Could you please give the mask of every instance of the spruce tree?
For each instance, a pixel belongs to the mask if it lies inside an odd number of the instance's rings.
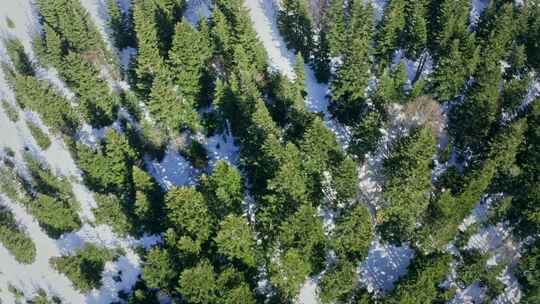
[[[301,53],[307,59],[311,58],[311,53],[313,46],[313,27],[311,17],[309,11],[309,3],[305,0],[284,0],[281,5],[281,9],[278,15],[278,27],[288,47],[293,49]]]
[[[329,81],[331,74],[331,67],[330,52],[329,39],[326,33],[326,29],[324,28],[319,31],[317,39],[315,43],[313,54],[312,63],[313,68],[315,76],[318,82],[322,83],[326,83]]]
[[[397,243],[412,238],[417,222],[424,214],[428,206],[432,189],[431,178],[431,159],[436,151],[436,139],[430,127],[421,127],[413,131],[410,135],[399,140],[393,148],[389,158],[385,159],[383,165],[383,172],[387,179],[383,188],[383,195],[387,206],[377,215],[380,229],[384,238]]]
[[[167,73],[160,73],[156,78],[150,92],[150,98],[148,102],[148,108],[154,119],[161,124],[169,133],[174,134],[184,129],[189,129],[195,131],[200,130],[200,123],[198,115],[195,109],[195,100],[191,98],[186,98],[179,92],[179,88],[169,78]]]
[[[406,20],[405,9],[407,1],[401,0],[390,0],[384,10],[384,16],[379,29],[377,40],[377,52],[383,62],[383,66],[389,65],[392,59],[393,53],[400,47],[400,34],[405,27]]]
[[[136,60],[136,65],[135,69],[136,75],[135,84],[140,93],[145,97],[150,93],[150,89],[155,78],[158,74],[163,72],[164,66],[163,59],[160,53],[158,32],[157,27],[158,26],[153,18],[156,12],[157,8],[153,1],[137,0],[133,4],[133,11],[134,27],[136,34],[138,53]]]
[[[180,92],[184,98],[190,99],[193,104],[202,94],[202,87],[203,73],[211,53],[209,46],[200,33],[195,29],[184,19],[176,25],[171,49],[169,53],[169,58],[168,62],[170,67],[170,73],[173,78],[175,83],[178,84]]]
[[[336,57],[342,54],[346,48],[346,34],[345,11],[345,0],[331,0],[329,9],[328,14],[328,40],[329,48],[331,56]]]
[[[418,59],[425,48],[427,43],[426,7],[426,0],[408,0],[405,5],[405,25],[400,36],[401,42],[401,46],[405,49],[405,53],[407,57],[414,60]]]

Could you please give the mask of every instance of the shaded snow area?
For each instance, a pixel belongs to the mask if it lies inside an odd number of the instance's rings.
[[[234,138],[228,129],[223,133],[214,135],[206,139],[205,140],[205,147],[208,152],[209,163],[210,169],[213,169],[218,161],[222,160],[227,162],[232,165],[238,166],[239,158],[239,147],[235,143]]]
[[[407,273],[407,269],[414,255],[414,251],[407,245],[399,247],[390,244],[386,244],[377,239],[371,245],[366,260],[362,262],[358,270],[360,277],[360,281],[367,289],[371,293],[380,294],[393,288],[393,285],[396,280]]]
[[[475,28],[483,11],[486,9],[490,2],[490,0],[472,0],[471,4],[472,6],[470,16],[470,27]]]
[[[375,210],[380,208],[382,189],[383,176],[379,173],[383,162],[390,152],[391,147],[397,139],[408,134],[408,126],[405,125],[405,118],[401,113],[401,105],[393,104],[389,110],[389,124],[388,129],[380,129],[383,135],[376,150],[372,153],[366,154],[364,162],[358,171],[359,177],[359,186],[360,196],[363,202],[365,202],[370,206],[372,215],[374,215]]]
[[[386,6],[388,1],[386,0],[364,0],[364,3],[371,3],[372,7],[373,7],[376,21],[381,21],[383,17],[384,13],[384,10]]]
[[[484,298],[485,294],[485,290],[480,286],[479,282],[475,282],[469,286],[465,289],[461,289],[457,291],[454,297],[450,302],[450,304],[462,304],[466,303],[468,304],[479,303],[483,303],[482,299]]]
[[[74,177],[70,179],[75,197],[82,207],[78,214],[84,223],[82,228],[78,231],[66,234],[57,240],[50,239],[41,229],[36,221],[21,206],[10,201],[2,196],[2,203],[10,208],[13,212],[17,221],[25,227],[29,235],[36,244],[37,250],[36,261],[29,265],[19,264],[7,251],[4,247],[0,245],[0,287],[3,291],[7,291],[7,284],[11,284],[23,291],[26,297],[31,297],[39,288],[43,288],[51,295],[57,295],[69,303],[106,303],[117,300],[117,292],[121,290],[129,291],[136,281],[140,273],[141,265],[140,259],[132,248],[136,246],[148,247],[161,239],[156,236],[145,237],[140,240],[132,238],[121,238],[114,234],[109,226],[104,225],[94,226],[88,223],[95,219],[91,209],[97,206],[92,194],[81,182],[80,172],[61,140],[55,138],[50,148],[40,152],[22,118],[15,124],[9,120],[1,108],[0,113],[0,148],[9,147],[15,152],[15,160],[17,168],[22,167],[22,152],[26,150],[47,163],[53,171],[63,176]],[[127,253],[114,262],[107,263],[103,278],[103,285],[99,290],[95,290],[85,295],[79,294],[73,287],[70,281],[63,275],[49,267],[49,258],[74,252],[88,242],[111,248],[121,247]],[[10,303],[11,295],[0,293],[0,299]],[[121,281],[112,278],[118,276],[120,270]]]
[[[199,175],[200,171],[193,167],[189,161],[184,157],[171,145],[170,145],[166,152],[165,157],[159,162],[153,159],[145,158],[145,164],[148,171],[160,184],[163,188],[168,190],[175,186],[194,186],[197,182],[197,176]]]
[[[4,196],[0,196],[0,204],[8,207],[13,213],[16,219],[32,238],[36,246],[37,253],[35,262],[29,265],[21,264],[17,262],[3,246],[0,246],[0,273],[0,299],[6,303],[16,303],[13,294],[8,291],[8,284],[13,285],[24,292],[27,297],[31,297],[34,292],[39,288],[43,288],[49,295],[56,295],[64,299],[70,303],[84,303],[84,297],[75,290],[71,282],[63,275],[53,270],[49,264],[49,258],[61,255],[60,250],[55,241],[47,236],[41,229],[33,217],[26,212],[24,208],[7,200]]]
[[[212,5],[211,0],[186,0],[186,9],[184,13],[184,17],[194,26],[198,25],[198,23],[201,17],[207,18],[211,15]]]
[[[277,71],[285,75],[291,79],[295,78],[294,70],[295,58],[295,53],[287,48],[285,43],[278,30],[277,26],[278,0],[249,0],[244,2],[249,10],[253,24],[261,41],[268,54],[270,69]],[[313,112],[323,113],[326,126],[335,133],[339,143],[346,148],[351,133],[343,126],[331,118],[328,108],[328,99],[329,89],[327,84],[318,83],[313,70],[306,64],[305,71],[305,82],[307,94],[306,103],[307,109]]]
[[[519,303],[522,293],[517,279],[511,271],[511,267],[516,263],[519,258],[519,245],[512,237],[510,230],[504,223],[492,224],[488,222],[490,209],[497,201],[504,198],[504,193],[497,193],[484,196],[471,213],[459,226],[459,230],[464,231],[474,224],[479,224],[479,230],[468,239],[463,249],[466,250],[476,250],[489,257],[486,263],[486,267],[492,267],[501,264],[509,264],[497,278],[501,282],[505,285],[503,292],[496,297],[491,303],[506,304],[514,304]],[[447,284],[457,286],[458,288],[450,304],[467,303],[482,303],[485,299],[485,288],[481,286],[476,282],[463,288],[455,285],[456,273]],[[453,255],[458,256],[461,254],[453,244],[449,244],[448,249]]]

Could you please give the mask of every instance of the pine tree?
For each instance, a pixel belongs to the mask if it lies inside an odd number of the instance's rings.
[[[373,23],[373,11],[371,6],[356,1],[354,8],[349,35],[351,40],[344,54],[343,64],[339,67],[336,73],[336,78],[331,86],[332,94],[332,102],[331,107],[333,114],[337,117],[339,121],[347,125],[350,125],[357,120],[365,106],[365,92],[368,85],[370,74],[372,49],[371,46],[372,41]]]
[[[385,159],[383,165],[383,172],[387,179],[384,188],[383,196],[388,206],[382,210],[378,216],[379,227],[384,239],[399,242],[412,238],[417,222],[424,214],[428,206],[432,188],[431,179],[431,159],[436,151],[436,139],[431,129],[426,126],[412,131],[410,135],[399,140],[393,148],[389,158]]]
[[[304,62],[304,58],[300,52],[298,52],[296,57],[294,69],[295,75],[294,84],[297,92],[304,98],[307,94],[305,90],[305,77]],[[303,106],[299,108],[303,108]]]
[[[461,48],[460,41],[456,39],[451,44],[448,54],[441,57],[434,75],[435,89],[440,100],[448,100],[460,94],[465,84],[465,82],[472,74],[476,66],[475,62],[478,60],[478,52],[473,52],[470,58],[463,53]]]
[[[296,248],[310,262],[312,271],[322,270],[325,259],[324,253],[325,243],[325,238],[322,220],[317,215],[317,210],[313,207],[307,204],[303,204],[296,213],[291,215],[282,223],[278,237],[281,247],[285,249]]]
[[[290,249],[279,256],[279,261],[276,261],[270,265],[270,280],[278,289],[283,299],[293,299],[298,293],[307,276],[311,271],[309,264],[301,253],[295,249]]]
[[[329,39],[326,33],[326,29],[321,29],[318,34],[317,40],[316,40],[313,53],[312,64],[315,76],[318,82],[323,83],[327,83],[331,75],[331,67]]]
[[[103,55],[107,53],[101,36],[97,28],[92,22],[89,14],[83,7],[79,1],[73,1],[61,0],[57,1],[39,0],[36,3],[42,18],[42,23],[49,25],[51,28],[59,37],[55,38],[56,42],[61,41],[61,43],[71,51],[79,53],[88,52],[95,52],[95,54]],[[51,49],[57,45],[47,45],[47,49],[56,53],[56,50]],[[51,31],[45,31],[45,35],[51,34]]]
[[[34,76],[35,72],[30,60],[25,52],[24,47],[21,42],[17,39],[4,39],[4,43],[8,57],[9,57],[17,73],[24,76]]]
[[[180,276],[178,290],[189,303],[200,304],[205,304],[214,303],[217,298],[218,288],[216,280],[216,276],[213,267],[209,261],[203,258],[195,267],[184,270]]]
[[[203,192],[207,197],[209,208],[218,218],[221,218],[228,214],[241,214],[242,210],[243,192],[243,185],[241,176],[237,169],[232,166],[225,161],[218,161],[211,176],[203,176],[200,183]]]
[[[400,36],[401,42],[401,46],[405,49],[405,53],[407,57],[414,60],[418,59],[425,48],[427,43],[426,9],[426,5],[425,0],[412,0],[406,1],[405,8],[405,25],[402,33]]]
[[[395,288],[389,296],[388,301],[400,303],[424,303],[445,302],[451,300],[445,298],[439,286],[444,279],[448,272],[451,259],[451,255],[434,255],[424,256],[420,255],[409,265],[407,275],[399,279]]]
[[[328,42],[331,56],[336,57],[342,54],[346,48],[346,35],[345,12],[345,0],[331,0],[328,15],[328,22],[329,26],[328,33]]]
[[[159,46],[161,55],[166,58],[172,44],[173,37],[175,33],[175,26],[181,19],[186,4],[184,0],[149,0],[155,3],[156,10],[154,11],[157,31],[159,38]]]
[[[357,203],[352,210],[347,213],[342,215],[337,219],[335,229],[332,231],[330,244],[339,259],[353,262],[362,260],[367,256],[368,250],[374,237],[374,233],[370,219],[370,215],[365,205],[361,203]]]
[[[250,267],[256,267],[256,246],[255,235],[245,218],[233,215],[229,215],[220,223],[220,227],[214,240],[218,248],[219,253],[232,260],[238,260]]]
[[[319,295],[322,303],[346,303],[357,284],[358,280],[354,264],[348,261],[339,260],[333,264],[323,276],[318,287],[319,287]]]
[[[166,234],[166,242],[176,247],[181,252],[185,252],[197,254],[202,250],[201,245],[209,238],[213,228],[213,220],[207,208],[204,197],[195,188],[174,188],[166,194],[165,200],[168,220],[170,227]]]
[[[336,78],[331,85],[332,97],[331,109],[333,113],[340,122],[348,125],[352,124],[357,119],[365,105],[365,91],[367,87],[369,79],[370,62],[368,48],[369,41],[357,38],[351,42],[351,51],[345,55],[344,63],[338,68]]]
[[[206,41],[204,41],[202,35],[195,29],[185,19],[176,25],[171,49],[169,53],[169,61],[170,71],[175,83],[179,85],[180,92],[184,98],[191,99],[193,103],[201,96],[203,72],[210,56],[211,56],[211,51]]]
[[[379,34],[377,40],[378,44],[377,48],[378,50],[378,54],[383,62],[383,66],[387,65],[391,62],[394,51],[398,49],[400,45],[400,34],[405,27],[406,19],[405,12],[405,8],[407,1],[401,0],[390,0],[385,8],[383,20],[380,25]]]
[[[151,249],[147,254],[142,276],[148,287],[163,290],[170,293],[176,285],[176,279],[178,275],[176,270],[175,263],[171,254],[168,250],[156,247]]]
[[[183,129],[188,129],[196,131],[200,129],[200,123],[198,115],[195,109],[195,103],[194,99],[184,97],[179,91],[178,87],[173,84],[166,73],[160,73],[155,80],[150,93],[148,104],[148,108],[154,119],[165,127],[165,129],[173,134]]]
[[[110,124],[115,120],[117,111],[119,104],[118,96],[111,94],[107,82],[99,77],[99,72],[97,68],[85,58],[77,53],[70,52],[65,58],[60,71],[60,75],[73,90],[78,98],[78,107],[85,120],[93,126],[99,128]]]
[[[307,59],[311,57],[311,51],[313,47],[313,29],[311,17],[309,13],[309,4],[304,0],[284,0],[281,5],[281,9],[278,15],[278,27],[288,47],[293,49],[301,53]]]
[[[137,88],[143,96],[147,96],[150,92],[154,79],[164,68],[163,58],[160,52],[157,25],[153,17],[156,13],[157,7],[153,1],[137,0],[133,4],[133,11],[134,27],[136,35],[138,50],[138,55],[136,59],[136,78],[135,83]]]

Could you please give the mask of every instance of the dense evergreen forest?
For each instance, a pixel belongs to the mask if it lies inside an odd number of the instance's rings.
[[[308,279],[313,282],[318,303],[396,304],[461,303],[540,303],[540,96],[540,1],[490,0],[480,13],[471,0],[266,0],[206,0],[209,10],[194,22],[185,13],[193,0],[107,0],[103,8],[108,21],[103,32],[79,0],[37,0],[33,1],[38,26],[29,45],[7,32],[2,34],[4,78],[14,98],[2,98],[1,110],[12,124],[25,124],[34,146],[18,152],[6,147],[0,154],[0,202],[9,200],[33,217],[46,237],[60,241],[86,227],[110,227],[115,236],[126,239],[160,238],[150,246],[101,246],[90,243],[47,260],[52,270],[65,275],[82,295],[108,286],[102,275],[111,263],[121,263],[126,256],[139,256],[142,265],[133,286],[115,291],[116,303],[182,303],[205,304],[306,303],[300,294]],[[375,243],[411,251],[405,271],[396,275],[389,288],[366,281],[361,267]],[[274,66],[247,5],[250,1],[273,4],[276,29],[286,51],[296,55],[290,76]],[[33,264],[39,254],[31,235],[15,217],[13,210],[0,204],[0,242],[20,264]],[[66,147],[95,203],[87,219],[76,178],[58,173],[41,155],[56,145]],[[164,163],[172,154],[185,161],[192,175],[189,184],[164,182],[151,164]],[[30,303],[71,303],[60,295],[40,289],[33,298],[9,284],[18,301]],[[327,88],[320,113],[308,105],[314,86]],[[234,146],[235,158],[217,160],[213,153],[225,144]],[[88,129],[99,135],[94,143],[86,142],[81,134]],[[473,240],[484,237],[497,246],[475,246]],[[478,294],[472,301],[461,295],[474,288]],[[8,28],[16,27],[12,19],[5,19]],[[209,144],[209,138],[220,138],[217,144]],[[121,282],[122,272],[112,277]],[[381,272],[378,277],[395,275]]]

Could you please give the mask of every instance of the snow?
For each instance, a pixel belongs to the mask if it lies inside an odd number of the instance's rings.
[[[186,9],[184,13],[184,16],[192,25],[197,26],[199,22],[201,16],[208,19],[211,14],[212,5],[210,0],[188,0]]]
[[[463,290],[458,290],[453,298],[450,302],[450,304],[465,304],[482,303],[482,299],[484,298],[484,294],[485,290],[484,290],[477,281]]]
[[[192,186],[196,184],[199,171],[190,164],[190,162],[186,159],[172,146],[169,146],[165,155],[161,162],[147,158],[145,160],[146,167],[148,171],[160,184],[165,189],[170,189],[174,186]]]
[[[405,274],[410,263],[414,255],[414,250],[407,245],[398,246],[382,243],[379,239],[375,239],[372,244],[369,250],[368,257],[361,264],[358,270],[361,284],[365,286],[370,293],[380,294],[393,288],[393,284],[397,279]]]
[[[301,288],[297,299],[296,304],[318,304],[319,302],[317,295],[317,285],[316,281],[310,278],[306,280],[306,281]]]
[[[128,47],[121,50],[119,55],[121,67],[124,71],[128,71],[130,62],[131,62],[132,58],[136,56],[137,52],[136,48]]]
[[[118,300],[117,292],[121,290],[129,291],[138,278],[141,267],[141,260],[132,248],[136,246],[147,248],[161,241],[161,236],[146,236],[138,240],[131,237],[121,238],[114,234],[109,226],[104,225],[94,226],[90,223],[95,219],[91,210],[97,206],[92,193],[82,183],[82,176],[61,138],[51,136],[52,144],[46,151],[40,151],[26,126],[24,118],[35,122],[44,127],[36,113],[19,111],[21,119],[16,123],[10,121],[0,108],[0,148],[8,147],[15,151],[16,168],[23,167],[23,151],[28,150],[36,157],[46,162],[53,172],[70,179],[75,197],[81,206],[79,214],[83,222],[82,228],[78,231],[66,234],[57,240],[49,238],[41,229],[38,224],[24,208],[0,196],[2,203],[12,210],[16,219],[26,230],[35,243],[37,251],[36,261],[29,265],[19,264],[4,247],[0,245],[0,300],[9,303],[15,302],[7,287],[10,283],[22,291],[28,297],[33,295],[40,287],[50,295],[57,295],[68,303],[109,303]],[[121,247],[127,253],[116,261],[107,263],[102,282],[103,286],[99,289],[83,295],[78,292],[67,278],[50,267],[49,258],[72,252],[89,242],[102,245],[110,248]],[[8,12],[15,25],[15,29],[2,29],[3,36],[12,36],[18,38],[32,59],[31,37],[39,28],[30,0],[8,1],[0,12],[0,27],[4,27],[3,23]],[[37,68],[36,72],[39,79],[46,80],[53,84],[61,94],[69,99],[73,99],[74,95],[59,78],[56,71]],[[87,8],[103,34],[106,21],[103,14],[104,1],[83,1],[83,5]],[[104,130],[95,130],[86,125],[79,133],[85,142],[96,144],[103,135]],[[11,102],[15,99],[9,88],[0,70],[0,96]],[[0,47],[0,55],[5,60],[5,51]],[[119,271],[121,280],[117,281]]]
[[[377,22],[379,22],[383,19],[384,11],[385,8],[387,4],[387,0],[364,0],[364,3],[371,3],[371,4],[374,9],[375,18]]]
[[[470,19],[471,27],[475,28],[483,11],[486,9],[490,2],[490,0],[472,0],[472,7],[470,15]]]
[[[60,274],[49,266],[49,258],[60,255],[60,250],[55,241],[47,236],[41,229],[36,221],[20,205],[11,203],[7,198],[0,196],[0,201],[4,205],[11,209],[15,217],[25,228],[35,243],[37,252],[35,262],[29,265],[21,264],[16,261],[3,246],[0,246],[0,259],[2,263],[0,266],[0,287],[3,291],[7,291],[7,284],[9,283],[24,291],[25,294],[31,294],[40,287],[52,294],[57,294],[70,303],[84,303],[84,297],[74,289],[72,283],[64,275]],[[5,293],[0,295],[0,299],[8,301]]]
[[[234,138],[230,132],[228,127],[224,133],[214,135],[206,139],[205,145],[204,145],[208,152],[209,160],[209,164],[210,168],[214,168],[217,162],[221,160],[226,161],[230,164],[237,166],[239,161],[239,147],[235,143]]]
[[[508,268],[507,268],[502,275],[497,278],[506,286],[503,293],[498,296],[493,300],[493,304],[515,304],[519,303],[522,295],[522,290],[521,292],[520,286],[517,279]]]

